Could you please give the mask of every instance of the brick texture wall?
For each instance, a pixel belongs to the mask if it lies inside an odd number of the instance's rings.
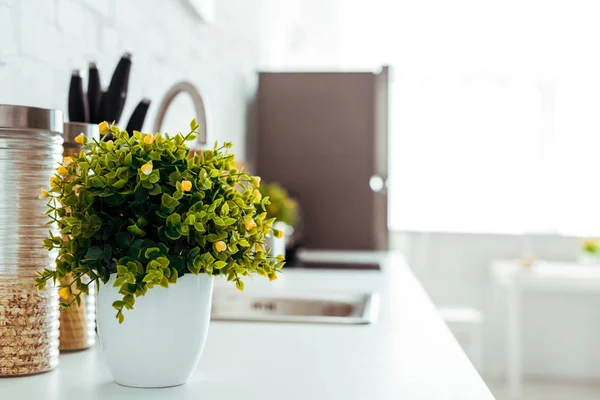
[[[170,86],[180,80],[188,80],[198,87],[207,104],[208,122],[208,142],[228,140],[234,142],[234,150],[242,157],[245,152],[247,104],[257,89],[255,70],[259,58],[260,14],[260,0],[215,0],[215,20],[208,25],[198,18],[185,0],[0,0],[0,104],[18,104],[66,110],[69,81],[72,69],[80,69],[86,81],[88,63],[93,60],[98,64],[103,85],[107,86],[120,56],[127,50],[134,55],[128,100],[120,125],[125,125],[136,104],[143,97],[149,97],[153,102],[144,129],[151,129],[161,99]],[[164,128],[170,131],[184,130],[193,116],[190,100],[183,97],[174,100],[174,108],[167,115]]]

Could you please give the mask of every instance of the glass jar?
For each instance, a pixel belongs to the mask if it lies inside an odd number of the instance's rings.
[[[49,227],[45,223],[50,219],[45,215],[47,201],[39,199],[40,189],[48,188],[50,179],[62,157],[63,116],[61,111],[20,106],[0,105],[0,199],[0,376],[10,376],[37,373],[53,369],[58,363],[58,335],[59,315],[57,290],[50,284],[42,291],[38,291],[35,283],[36,271],[54,266],[53,255],[44,249],[43,240],[48,234]]]
[[[73,303],[68,311],[60,312],[60,334],[59,338],[60,342],[59,349],[63,351],[83,350],[93,346],[95,342],[95,285],[89,285],[89,296],[82,296],[80,305]],[[99,130],[98,125],[92,124],[73,122],[65,122],[64,127],[64,151],[63,153],[64,157],[78,155],[82,148],[75,140],[78,135],[83,134],[90,140],[99,140]],[[71,283],[70,277],[66,277],[60,284],[67,284]],[[71,298],[60,300],[69,302]]]

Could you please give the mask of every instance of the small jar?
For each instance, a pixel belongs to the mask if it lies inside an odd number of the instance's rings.
[[[83,350],[89,348],[95,344],[95,285],[89,285],[89,296],[82,296],[80,305],[73,303],[69,310],[60,313],[60,351],[66,351]],[[89,141],[94,140],[99,140],[99,130],[98,125],[92,124],[73,122],[64,122],[64,156],[75,156],[79,154],[82,149],[81,145],[75,142],[75,138],[80,134],[84,134]],[[72,282],[71,278],[68,276],[60,283],[64,285]],[[73,298],[59,300],[69,302]]]
[[[61,111],[21,106],[0,105],[0,195],[0,376],[11,376],[38,373],[53,369],[58,363],[58,333],[59,319],[58,296],[56,288],[49,284],[43,291],[38,291],[35,281],[37,271],[54,266],[53,256],[44,248],[43,241],[48,235],[47,199],[40,200],[40,190],[48,188],[50,179],[62,157],[63,116]]]

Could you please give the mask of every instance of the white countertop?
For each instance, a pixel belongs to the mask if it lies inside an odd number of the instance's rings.
[[[195,374],[189,383],[179,387],[160,389],[135,389],[120,386],[113,382],[99,348],[81,352],[60,355],[60,364],[54,371],[33,376],[14,378],[0,378],[0,399],[58,399],[259,399],[263,400],[324,399],[369,399],[442,400],[493,399],[492,395],[447,328],[421,286],[410,271],[402,256],[391,254],[335,253],[331,254],[311,254],[310,259],[323,258],[354,261],[381,260],[383,271],[288,270],[278,281],[269,284],[260,278],[246,284],[246,291],[262,290],[357,291],[376,291],[380,297],[379,319],[375,324],[346,326],[328,325],[231,322],[212,322],[205,349]],[[219,281],[214,289],[223,285]]]

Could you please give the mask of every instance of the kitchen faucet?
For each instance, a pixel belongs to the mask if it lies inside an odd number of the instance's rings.
[[[189,94],[193,101],[196,113],[196,120],[199,126],[197,130],[198,134],[196,141],[197,144],[206,144],[207,140],[206,117],[205,106],[202,97],[196,87],[189,82],[182,81],[177,83],[167,91],[160,105],[154,125],[154,132],[160,132],[163,121],[167,111],[173,100],[178,94],[184,92]]]

